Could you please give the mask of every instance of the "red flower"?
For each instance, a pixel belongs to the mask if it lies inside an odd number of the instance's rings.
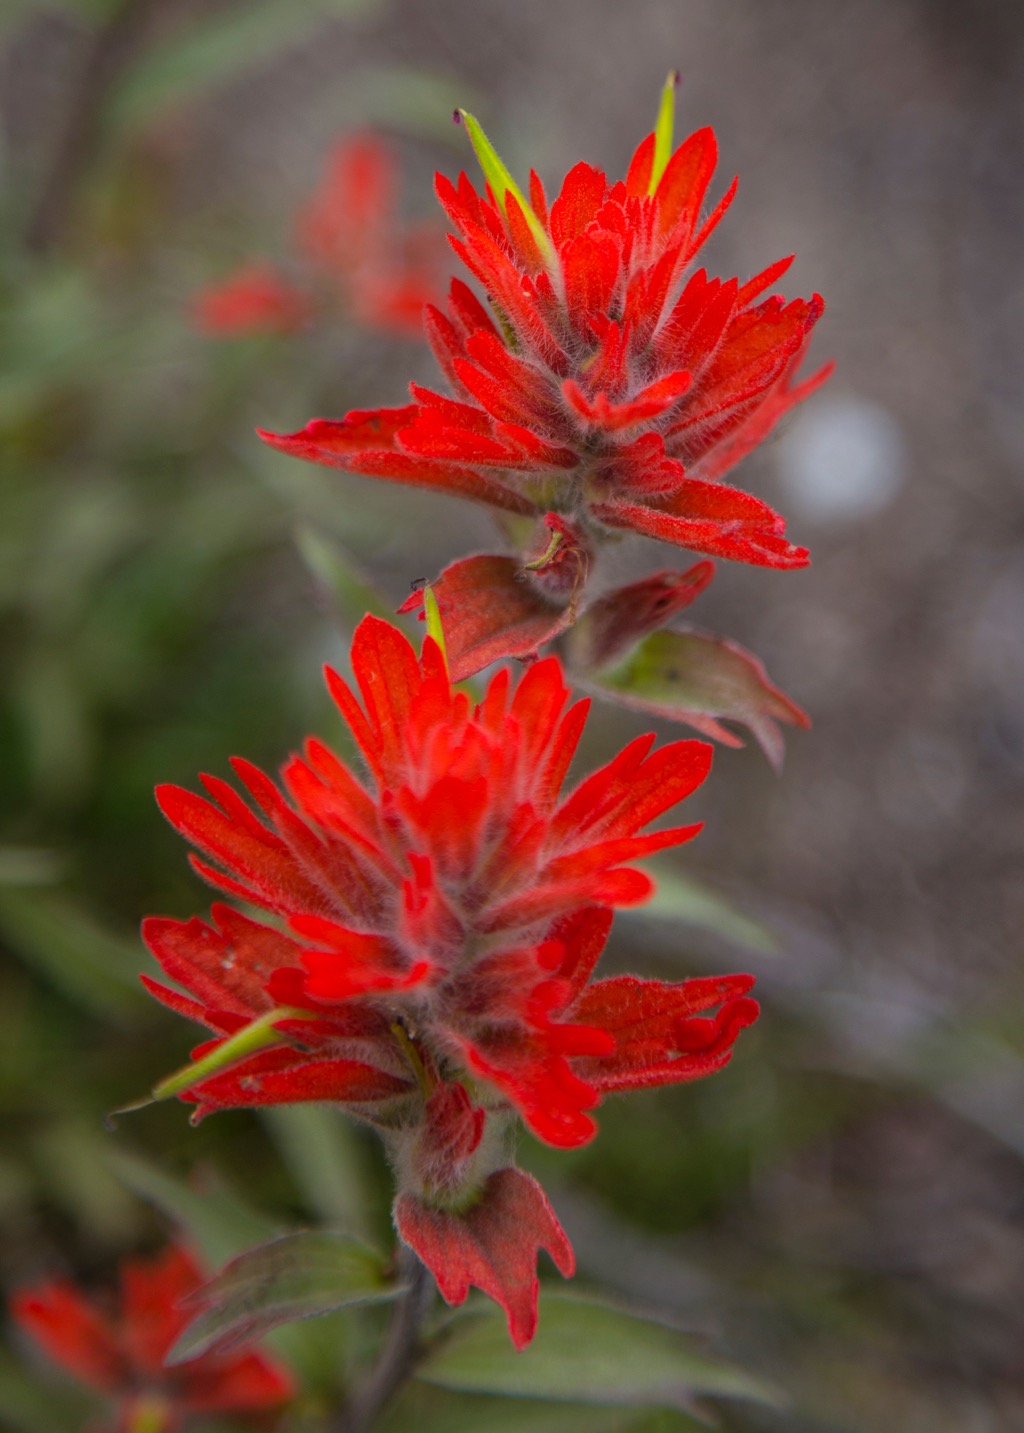
[[[309,319],[320,304],[334,296],[354,319],[364,325],[419,337],[423,333],[423,306],[438,291],[441,259],[439,237],[432,226],[402,230],[397,217],[397,176],[393,155],[379,139],[366,134],[336,145],[322,185],[298,216],[296,237],[300,274],[296,282],[265,261],[249,262],[221,283],[209,286],[198,295],[194,307],[195,323],[208,332],[228,335],[246,332],[291,332]]]
[[[226,280],[203,290],[195,301],[195,318],[199,326],[208,332],[229,335],[256,332],[287,333],[301,328],[310,318],[310,308],[306,296],[282,277],[269,262],[257,260],[245,264]]]
[[[119,1310],[113,1315],[81,1294],[69,1280],[55,1280],[17,1291],[12,1300],[13,1318],[59,1366],[90,1387],[117,1400],[117,1433],[144,1428],[150,1433],[174,1433],[190,1415],[220,1414],[253,1420],[280,1406],[294,1394],[291,1378],[281,1365],[258,1352],[224,1355],[207,1354],[172,1368],[164,1368],[164,1359],[192,1316],[181,1303],[205,1281],[191,1255],[174,1246],[154,1258],[125,1261],[121,1268]]]
[[[535,663],[512,690],[508,671],[500,671],[477,706],[451,686],[440,650],[429,637],[420,660],[402,633],[368,616],[354,635],[352,665],[362,704],[342,679],[329,671],[328,685],[369,769],[366,785],[315,739],[282,769],[289,802],[266,776],[242,760],[232,762],[256,809],[218,778],[203,777],[209,800],[169,786],[157,792],[164,813],[204,854],[195,868],[213,884],[268,912],[278,924],[264,924],[221,903],[212,922],[149,919],[143,933],[158,962],[189,997],[145,978],[157,998],[215,1031],[215,1039],[195,1052],[197,1064],[157,1089],[195,1101],[197,1117],[219,1108],[330,1099],[379,1126],[402,1188],[400,1228],[422,1255],[458,1239],[493,1240],[492,1192],[538,1206],[522,1182],[489,1180],[511,1164],[507,1136],[515,1112],[549,1144],[572,1148],[595,1134],[591,1111],[606,1091],[696,1078],[726,1064],[737,1032],[757,1015],[747,975],[669,984],[626,977],[589,982],[616,908],[645,900],[653,886],[631,863],[694,836],[697,826],[643,830],[702,782],[710,764],[709,746],[685,740],[652,751],[653,736],[641,737],[565,796],[561,790],[587,715],[587,701],[572,705],[556,659]],[[523,1331],[521,1262],[545,1242],[565,1262],[547,1213],[508,1233],[521,1251],[493,1267],[517,1270],[514,1293],[499,1271],[485,1288],[503,1301],[518,1331]],[[414,1213],[420,1207],[446,1211],[444,1220]],[[463,1288],[453,1271],[445,1293]],[[478,1267],[460,1254],[458,1268]]]
[[[793,379],[823,305],[819,296],[791,301],[763,296],[792,262],[778,261],[748,281],[711,279],[692,262],[734,197],[734,184],[703,223],[699,221],[718,155],[712,130],[697,131],[671,155],[672,110],[667,96],[657,128],[637,149],[624,180],[612,183],[595,167],[577,163],[551,204],[534,173],[525,198],[471,116],[464,116],[489,183],[482,196],[463,173],[455,186],[439,174],[436,191],[456,233],[451,246],[488,295],[489,311],[458,278],[452,282],[446,313],[427,307],[428,334],[452,396],[412,385],[413,402],[405,407],[351,413],[342,421],[316,420],[292,436],[263,435],[272,445],[297,456],[364,474],[453,491],[507,512],[541,518],[551,510],[599,535],[610,529],[627,529],[705,553],[778,568],[803,567],[809,555],[785,539],[783,520],[759,499],[720,482],[723,475],[770,431],[784,412],[824,380],[825,371],[794,387]]]

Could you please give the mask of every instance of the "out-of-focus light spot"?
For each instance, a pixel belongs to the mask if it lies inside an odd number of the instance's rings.
[[[905,481],[907,461],[905,438],[898,422],[888,410],[871,400],[850,395],[821,398],[797,413],[773,450],[779,478],[795,513],[807,521],[832,524],[865,520],[879,513],[893,501]]]

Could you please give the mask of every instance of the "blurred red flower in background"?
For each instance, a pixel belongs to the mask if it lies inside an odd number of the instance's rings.
[[[381,1130],[398,1178],[398,1230],[430,1266],[447,1298],[460,1299],[474,1282],[505,1304],[516,1344],[527,1342],[536,1323],[536,1252],[542,1245],[571,1273],[571,1251],[537,1183],[513,1167],[511,1137],[516,1113],[546,1143],[567,1148],[589,1141],[596,1128],[590,1113],[606,1092],[694,1079],[724,1066],[738,1032],[758,1014],[746,974],[668,983],[626,976],[590,981],[617,908],[646,900],[653,883],[631,863],[693,837],[698,826],[642,831],[704,781],[712,749],[700,741],[678,741],[652,751],[654,736],[642,736],[565,796],[561,790],[584,725],[588,701],[565,708],[569,694],[557,659],[537,662],[513,688],[507,669],[496,674],[477,706],[451,685],[440,648],[428,636],[420,659],[401,632],[368,616],[355,633],[351,663],[362,704],[342,678],[328,672],[329,687],[369,770],[365,785],[316,739],[282,768],[289,803],[271,780],[244,760],[232,762],[256,809],[219,778],[203,777],[209,800],[175,787],[159,788],[160,805],[177,829],[204,853],[193,864],[208,881],[271,915],[270,925],[220,903],[211,923],[150,918],[143,933],[158,962],[188,996],[143,977],[156,998],[216,1032],[188,1069],[156,1089],[197,1103],[197,1117],[222,1108],[311,1100],[334,1100]]]
[[[119,1303],[112,1313],[98,1301],[86,1297],[69,1280],[52,1280],[16,1291],[10,1304],[15,1322],[43,1348],[52,1360],[80,1382],[118,1402],[112,1433],[174,1433],[193,1415],[223,1415],[259,1423],[293,1396],[293,1383],[283,1365],[261,1353],[206,1354],[172,1368],[164,1368],[165,1357],[194,1314],[181,1304],[203,1284],[204,1276],[191,1255],[179,1247],[171,1247],[151,1259],[126,1260],[121,1266]]]
[[[418,337],[423,333],[423,307],[440,290],[443,254],[438,227],[432,223],[403,228],[397,214],[397,172],[393,154],[378,137],[363,134],[335,146],[322,185],[297,217],[296,228],[296,260],[289,272],[267,260],[249,261],[227,278],[202,290],[193,304],[194,320],[205,332],[227,336],[249,332],[287,333],[296,330],[334,303],[360,325]]]

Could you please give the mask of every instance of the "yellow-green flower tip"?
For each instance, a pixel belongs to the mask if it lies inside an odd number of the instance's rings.
[[[548,233],[475,117],[467,111],[460,109],[455,111],[455,117],[464,124],[478,161],[502,214],[507,216],[507,195],[512,194],[520,208],[532,235],[546,262],[551,263],[556,256]]]
[[[224,1040],[216,1049],[172,1074],[154,1086],[152,1094],[154,1100],[160,1101],[182,1093],[200,1082],[269,1046],[280,1043],[286,1037],[274,1028],[276,1022],[308,1013],[284,1007],[279,1007],[267,1012]]]
[[[440,651],[447,668],[448,662],[443,627],[438,603],[434,591],[430,585],[426,585],[423,591],[424,607],[427,635],[435,641]]]
[[[675,93],[680,81],[679,70],[671,70],[662,89],[655,131],[655,145],[649,191],[653,195],[667,166],[672,153],[674,129]]]

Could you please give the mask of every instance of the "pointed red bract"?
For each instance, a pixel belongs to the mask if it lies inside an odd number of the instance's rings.
[[[537,179],[531,180],[531,214],[513,192],[480,194],[463,173],[456,184],[438,175],[436,192],[454,231],[451,246],[490,300],[486,308],[456,279],[446,309],[427,308],[427,332],[451,391],[449,398],[413,384],[415,402],[385,448],[371,440],[338,449],[329,424],[313,424],[301,434],[267,440],[297,456],[404,482],[426,482],[512,511],[510,492],[532,513],[552,511],[595,528],[624,528],[715,556],[782,569],[806,565],[808,552],[787,542],[783,520],[763,502],[720,483],[723,474],[770,431],[779,418],[826,376],[824,371],[801,385],[792,383],[823,305],[820,297],[790,301],[762,295],[790,264],[780,260],[743,285],[691,270],[695,255],[730,204],[732,189],[698,228],[717,158],[714,134],[706,128],[687,138],[671,157],[652,193],[653,135],[637,151],[625,182],[611,182],[590,164],[576,164],[549,208]]]
[[[498,1170],[489,1177],[476,1202],[464,1210],[432,1208],[411,1194],[400,1194],[393,1214],[399,1234],[433,1273],[443,1298],[452,1306],[463,1303],[471,1287],[477,1287],[497,1301],[506,1312],[511,1340],[518,1350],[526,1346],[536,1333],[539,1284],[535,1266],[539,1249],[546,1249],[565,1278],[573,1275],[575,1264],[571,1246],[537,1180],[522,1171],[512,1167]]]
[[[83,1294],[69,1280],[57,1279],[19,1290],[10,1301],[14,1321],[61,1367],[81,1382],[117,1401],[118,1428],[135,1428],[132,1415],[145,1407],[159,1407],[161,1414],[160,1433],[172,1433],[193,1415],[216,1414],[263,1423],[266,1414],[292,1398],[293,1380],[281,1364],[261,1353],[205,1354],[189,1362],[165,1369],[164,1359],[192,1317],[182,1302],[205,1283],[205,1276],[188,1252],[173,1246],[152,1259],[127,1260],[121,1267],[119,1307],[109,1313]]]
[[[538,660],[514,683],[501,669],[475,707],[454,684],[438,646],[428,637],[421,656],[395,627],[367,616],[354,634],[351,684],[329,672],[329,687],[367,768],[361,780],[317,740],[283,767],[286,796],[265,774],[237,758],[232,764],[249,800],[221,779],[204,777],[205,797],[171,787],[158,791],[164,814],[203,854],[196,867],[209,881],[268,913],[266,922],[218,903],[211,923],[150,918],[143,927],[149,948],[180,992],[146,978],[147,988],[172,1009],[207,1026],[214,1036],[195,1052],[195,1074],[175,1076],[173,1087],[202,1114],[224,1108],[329,1099],[381,1131],[400,1184],[399,1226],[416,1248],[458,1251],[445,1296],[461,1299],[468,1278],[507,1306],[517,1341],[533,1331],[536,1249],[544,1244],[564,1266],[572,1257],[539,1189],[507,1165],[506,1127],[518,1116],[548,1144],[570,1148],[591,1139],[602,1093],[637,1083],[689,1079],[721,1067],[754,1007],[745,997],[749,976],[713,992],[648,982],[651,1028],[637,1033],[634,989],[604,982],[588,1005],[588,983],[608,932],[611,910],[647,899],[653,884],[633,863],[696,835],[697,825],[645,830],[702,783],[710,766],[711,748],[688,740],[653,749],[654,736],[642,737],[566,793],[564,789],[589,704],[573,704],[557,659]],[[719,1004],[718,1023],[688,1018]],[[513,1209],[526,1221],[518,1234],[505,1227]]]

